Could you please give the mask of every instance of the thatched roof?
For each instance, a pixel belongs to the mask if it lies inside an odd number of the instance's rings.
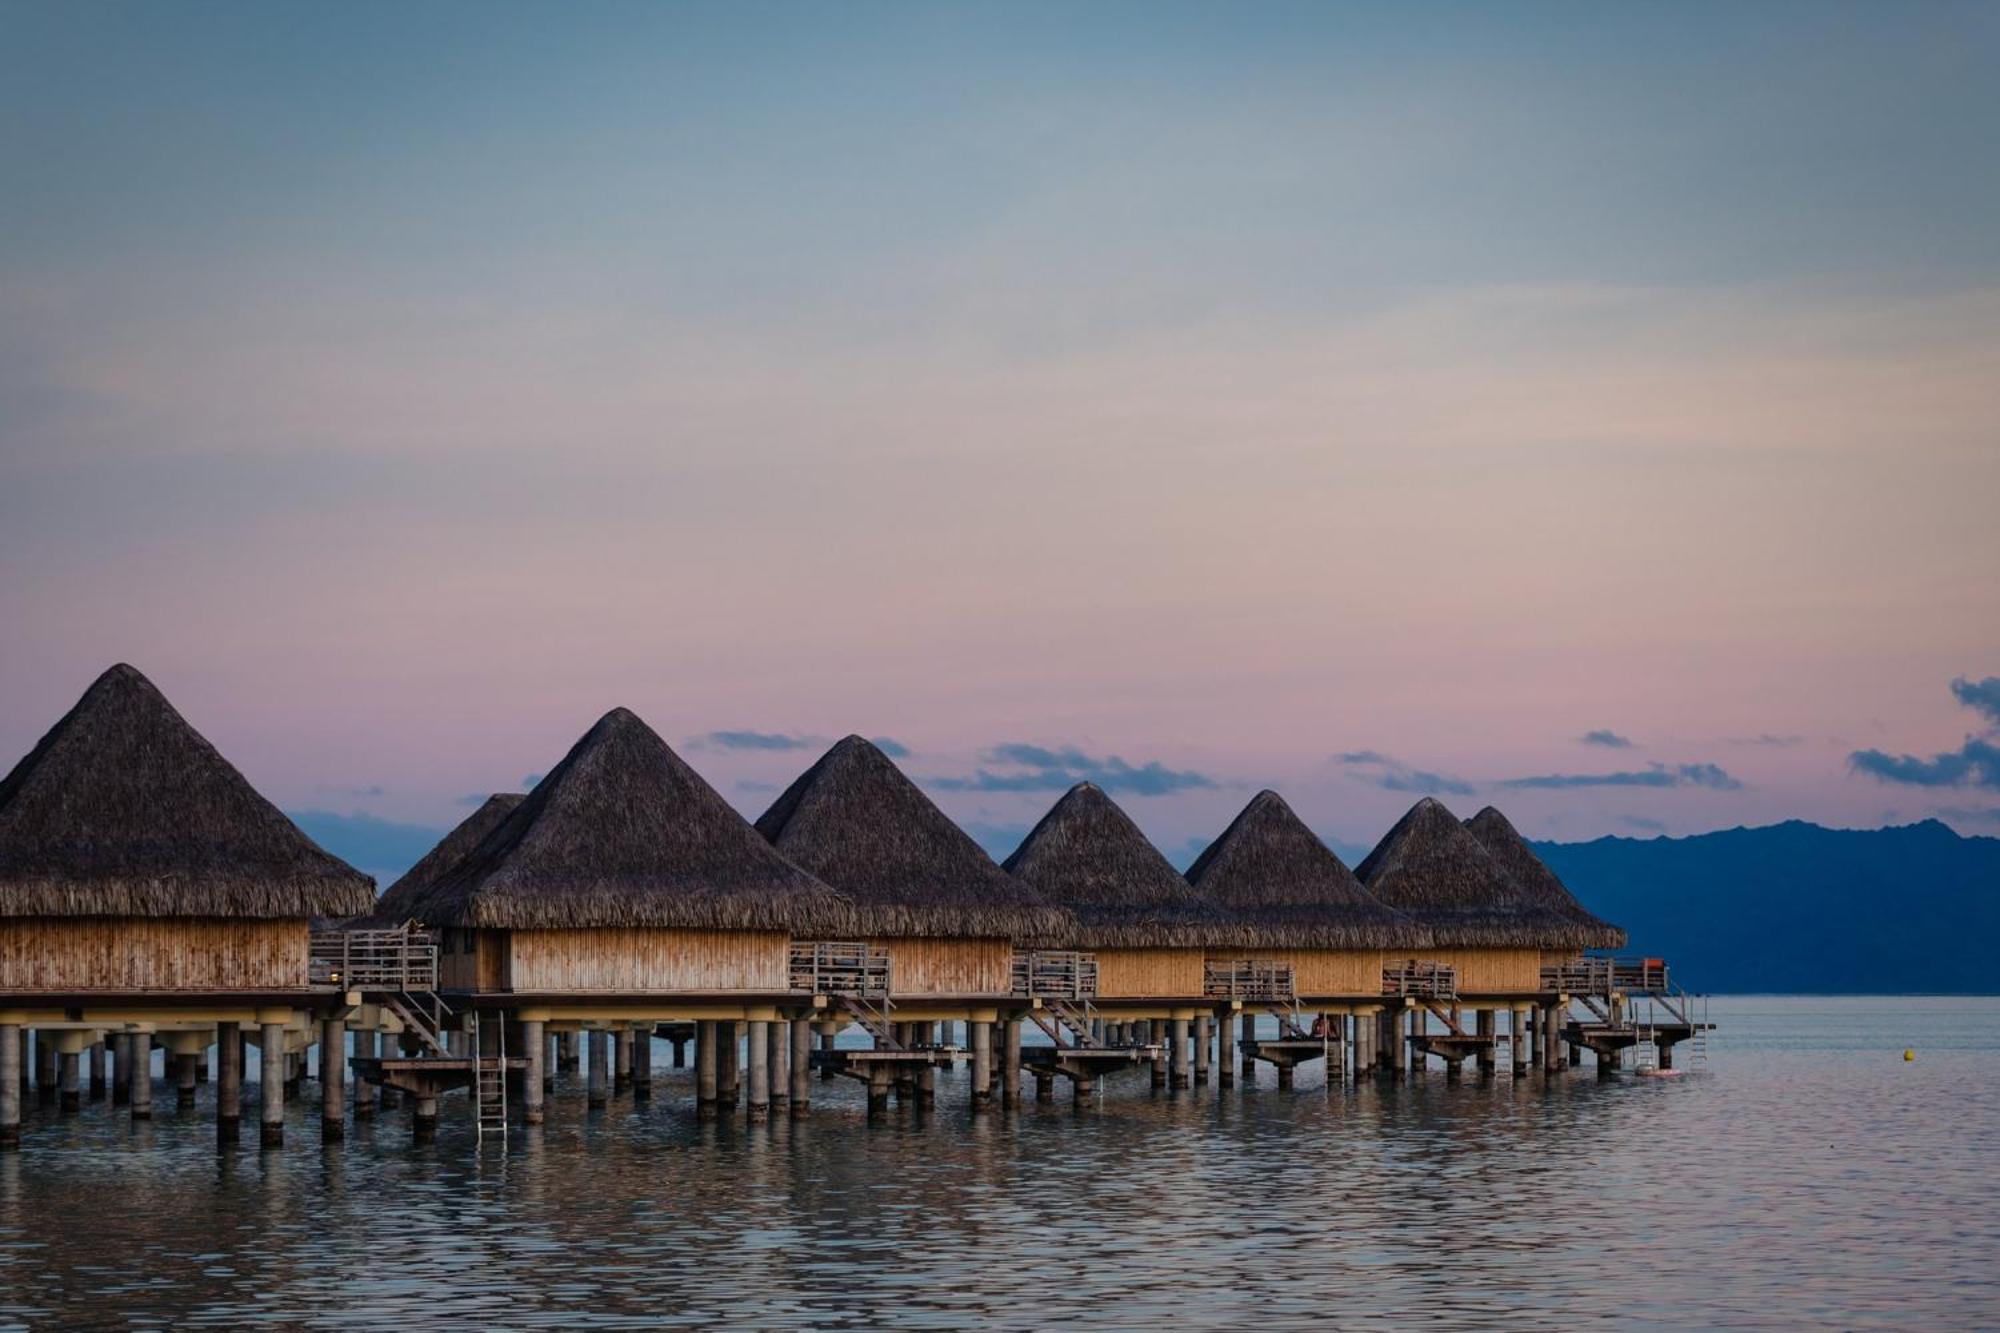
[[[1426,932],[1404,915],[1380,903],[1276,792],[1261,791],[1192,865],[1186,877],[1195,888],[1253,927],[1260,947],[1354,949],[1425,947],[1430,941]]]
[[[384,892],[372,911],[355,923],[369,925],[399,925],[413,918],[410,909],[435,882],[465,859],[478,844],[527,798],[522,793],[497,793],[490,796],[469,816],[453,829],[430,851]]]
[[[1415,804],[1363,861],[1357,873],[1382,901],[1405,911],[1429,927],[1439,947],[1563,947],[1581,933],[1576,923],[1535,902],[1442,803],[1428,797]]]
[[[1250,931],[1223,909],[1200,894],[1171,866],[1120,807],[1099,788],[1088,782],[1073,786],[1040,821],[1002,867],[1052,904],[1068,909],[1077,920],[1077,931],[1068,943],[1078,948],[1235,946],[1250,944]]]
[[[410,900],[409,915],[431,926],[506,928],[652,927],[842,934],[851,930],[851,913],[844,898],[775,851],[644,722],[622,707],[602,717],[557,766],[463,859]]]
[[[839,741],[785,791],[755,825],[783,853],[853,899],[862,933],[873,936],[1012,938],[1037,941],[1060,936],[1075,928],[1068,914],[1045,903],[1030,887],[1005,873],[872,743],[856,735]]]
[[[1597,948],[1621,948],[1627,943],[1627,932],[1589,913],[1498,809],[1489,805],[1465,823],[1465,827],[1478,839],[1491,857],[1510,875],[1530,903],[1552,911],[1577,925],[1579,934],[1565,941],[1570,947]]]
[[[0,916],[306,918],[362,912],[373,902],[374,881],[314,844],[201,736],[139,671],[122,663],[107,670],[0,783]]]

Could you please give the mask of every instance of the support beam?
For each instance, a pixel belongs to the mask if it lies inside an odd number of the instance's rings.
[[[326,1143],[342,1142],[345,1137],[345,1087],[348,1064],[345,1020],[341,1018],[322,1019],[319,1060],[320,1066],[322,1141]]]
[[[701,1020],[697,1022],[696,1049],[697,1118],[702,1121],[713,1121],[718,1115],[718,1024],[712,1020]]]
[[[718,1099],[720,1107],[733,1111],[741,1099],[741,1035],[736,1021],[719,1021],[716,1026]]]
[[[764,1123],[769,1116],[770,1082],[769,1022],[752,1020],[748,1025],[748,1045],[747,1060],[749,1079],[748,1102],[745,1116],[750,1124]]]
[[[588,1080],[587,1085],[587,1107],[592,1110],[604,1108],[608,1103],[611,1056],[610,1052],[611,1034],[599,1029],[594,1029],[584,1034],[587,1045]]]
[[[1420,1007],[1411,1007],[1406,1011],[1408,1030],[1406,1036],[1412,1038],[1422,1035],[1428,1027],[1428,1012]],[[1426,1068],[1426,1057],[1415,1041],[1405,1040],[1404,1044],[1409,1072],[1413,1074],[1424,1072]]]
[[[1172,1053],[1162,1048],[1159,1055],[1150,1063],[1150,1086],[1157,1091],[1167,1086]],[[1166,1024],[1164,1020],[1151,1020],[1148,1024],[1148,1039],[1150,1044],[1162,1047],[1166,1046]]]
[[[1478,1051],[1475,1057],[1477,1070],[1482,1080],[1492,1080],[1497,1072],[1496,1049],[1497,1028],[1494,1011],[1489,1008],[1479,1008],[1475,1014],[1475,1031],[1478,1036],[1485,1039],[1487,1044]]]
[[[264,1023],[260,1031],[260,1144],[266,1148],[282,1147],[284,1128],[285,1078],[285,1026],[281,1023]]]
[[[542,1020],[530,1020],[521,1023],[522,1043],[528,1065],[522,1082],[523,1102],[523,1120],[525,1125],[542,1125],[546,1120],[547,1062],[550,1047]]]
[[[1234,1010],[1218,1010],[1216,1021],[1217,1085],[1222,1088],[1232,1087],[1236,1080],[1236,1041],[1237,1019]]]
[[[1198,1014],[1194,1020],[1194,1057],[1193,1080],[1195,1086],[1206,1086],[1210,1078],[1210,1064],[1211,1042],[1210,1030],[1211,1018],[1206,1014]]]
[[[175,1081],[177,1110],[188,1110],[194,1107],[196,1098],[197,1054],[193,1052],[171,1052],[168,1058]]]
[[[616,1029],[615,1041],[614,1091],[621,1092],[629,1090],[633,1081],[634,1035],[629,1025]]]
[[[117,1033],[112,1040],[112,1103],[114,1107],[129,1105],[131,1085],[131,1037],[129,1033]]]
[[[107,1094],[107,1053],[105,1041],[101,1038],[90,1045],[89,1052],[89,1073],[88,1096],[91,1101],[103,1101]]]
[[[1003,1048],[998,1078],[1003,1109],[1012,1110],[1019,1106],[1020,1098],[1022,1020],[1015,1018],[1006,1020],[1003,1025]]]
[[[22,1028],[16,1024],[0,1024],[0,1152],[17,1151],[20,1145],[21,1131]]]
[[[992,1063],[992,1024],[987,1021],[972,1021],[969,1025],[972,1048],[972,1076],[971,1109],[974,1114],[985,1113],[990,1107],[993,1080]]]
[[[413,1096],[412,1134],[414,1143],[427,1143],[435,1140],[438,1117],[438,1097],[434,1091],[427,1090]]]
[[[867,1090],[867,1113],[870,1118],[878,1118],[886,1114],[892,1078],[892,1072],[887,1064],[873,1064],[869,1066]]]
[[[130,1093],[130,1114],[133,1120],[150,1120],[152,1116],[151,1038],[149,1033],[134,1033],[130,1036],[132,1056],[132,1079]]]
[[[239,1023],[231,1022],[218,1023],[218,1059],[216,1087],[217,1147],[233,1147],[240,1141],[242,1054]]]
[[[1177,1090],[1190,1087],[1189,1051],[1189,1024],[1186,1018],[1175,1018],[1169,1021],[1170,1052],[1169,1056],[1170,1076],[1170,1088]]]
[[[812,1025],[808,1020],[800,1019],[789,1023],[790,1061],[790,1083],[789,1114],[794,1119],[806,1118],[810,1112],[812,1082],[811,1077]]]
[[[632,1030],[632,1066],[631,1070],[632,1086],[635,1101],[651,1101],[653,1085],[652,1068],[654,1026],[651,1022],[635,1026]]]
[[[35,1032],[35,1069],[37,1102],[41,1105],[52,1105],[55,1101],[59,1075],[54,1034],[45,1028]]]
[[[1529,1034],[1528,1009],[1515,1005],[1509,1010],[1510,1058],[1512,1076],[1517,1079],[1526,1077],[1529,1068],[1531,1045]]]
[[[770,1103],[774,1114],[787,1112],[791,1091],[792,1024],[789,1020],[780,1020],[771,1024],[769,1036],[769,1089]]]
[[[65,1115],[77,1114],[81,1111],[80,1052],[58,1052],[58,1083],[60,1095],[60,1112]]]

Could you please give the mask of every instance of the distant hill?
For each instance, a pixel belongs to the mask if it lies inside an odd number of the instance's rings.
[[[1782,824],[1678,838],[1605,838],[1577,844],[1537,843],[1535,848],[1588,907],[1631,931],[1631,952],[1666,957],[1688,988],[1713,992],[1900,993],[2000,993],[2000,838],[1962,837],[1938,821],[1867,831],[1836,830],[1792,820]]]

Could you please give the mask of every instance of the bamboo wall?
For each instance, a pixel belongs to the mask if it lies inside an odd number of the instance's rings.
[[[247,991],[304,988],[308,983],[308,923],[303,920],[225,920],[168,918],[52,919],[0,919],[0,991]]]
[[[1201,997],[1203,993],[1205,950],[1197,948],[1132,948],[1100,949],[1094,951],[1098,964],[1099,998]]]
[[[1380,994],[1382,985],[1382,953],[1375,950],[1302,949],[1285,951],[1258,951],[1254,957],[1292,965],[1295,971],[1295,992],[1301,996],[1372,996]]]
[[[1448,964],[1457,969],[1457,988],[1460,994],[1534,992],[1540,989],[1541,950],[1533,948],[1459,948],[1451,949],[1419,951],[1411,956]]]
[[[875,939],[867,942],[888,951],[891,959],[891,993],[895,996],[935,995],[1006,994],[1011,990],[1012,944],[1006,940],[976,939],[897,939]]]
[[[789,937],[783,933],[642,928],[513,930],[506,983],[517,992],[783,991],[788,987]]]

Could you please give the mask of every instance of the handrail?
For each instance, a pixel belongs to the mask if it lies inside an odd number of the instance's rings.
[[[1016,996],[1032,998],[1087,1000],[1098,995],[1098,966],[1095,954],[1075,951],[1017,951],[1013,956],[1011,972],[1011,993]]]
[[[842,941],[793,941],[789,953],[788,985],[790,990],[826,995],[887,996],[892,987],[892,959],[888,951],[862,942]]]
[[[410,925],[386,929],[331,929],[312,932],[309,939],[308,972],[310,985],[355,990],[427,991],[436,989],[438,951],[434,935]]]
[[[1457,994],[1456,967],[1432,960],[1410,959],[1384,965],[1382,971],[1382,994],[1386,996],[1406,996],[1418,998],[1455,998]]]
[[[1221,962],[1211,961],[1204,963],[1204,997],[1237,999],[1258,1002],[1292,1003],[1296,997],[1295,969],[1290,965],[1267,960],[1244,959]]]
[[[1542,990],[1607,996],[1614,992],[1657,995],[1671,993],[1672,986],[1666,961],[1659,958],[1583,957],[1541,967]]]

